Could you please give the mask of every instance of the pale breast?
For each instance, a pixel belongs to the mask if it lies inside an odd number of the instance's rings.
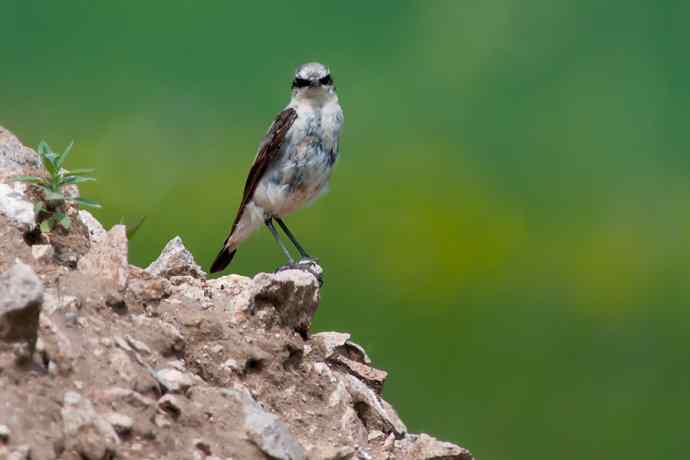
[[[278,160],[269,168],[255,191],[254,200],[270,214],[284,216],[312,202],[326,191],[333,167],[338,154],[338,138],[342,124],[342,112],[337,102],[320,108],[306,107],[296,107],[298,116],[288,133],[281,148]]]

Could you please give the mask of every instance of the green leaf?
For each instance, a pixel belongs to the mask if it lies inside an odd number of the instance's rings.
[[[133,226],[126,226],[126,234],[128,239],[130,239],[134,237],[138,230],[139,230],[146,219],[146,216],[143,216],[138,222],[138,223]]]
[[[42,156],[43,164],[44,166],[49,173],[51,177],[55,177],[56,173],[57,175],[57,170],[55,166],[51,160],[46,156],[44,156],[43,158]]]
[[[42,190],[44,196],[46,200],[51,201],[53,201],[64,200],[65,198],[63,194],[58,192],[54,192],[54,191],[47,187],[41,186],[39,186]]]
[[[75,141],[71,141],[70,143],[61,155],[58,156],[56,162],[56,167],[61,168],[72,149]]]
[[[39,227],[42,233],[50,233],[52,229],[52,219],[47,219],[43,221],[42,221]]]
[[[46,210],[46,207],[44,202],[43,201],[39,201],[34,204],[34,212],[38,214],[39,213]]]
[[[37,150],[38,152],[41,156],[44,156],[50,153],[50,148],[47,143],[43,140],[39,143]]]
[[[58,221],[59,223],[65,230],[69,230],[71,226],[71,220],[69,216],[67,215],[62,215],[62,216]]]
[[[13,178],[15,181],[29,183],[35,184],[39,184],[43,183],[44,180],[45,179],[37,176],[17,176]]]
[[[96,179],[91,177],[77,176],[66,176],[61,180],[61,185],[66,185],[77,184],[90,181],[95,181]]]
[[[96,170],[93,168],[77,168],[79,169],[75,169],[67,171],[66,172],[65,176],[71,176],[71,175],[87,173],[93,172]]]
[[[88,206],[96,208],[101,208],[102,206],[98,203],[92,200],[87,199],[83,198],[71,198],[66,201],[73,203],[81,205]]]

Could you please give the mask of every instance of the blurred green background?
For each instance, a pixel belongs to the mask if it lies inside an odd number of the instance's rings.
[[[233,217],[256,146],[273,116],[287,103],[292,72],[302,61],[319,60],[331,66],[347,120],[331,192],[312,207],[288,218],[291,228],[326,268],[326,283],[314,329],[349,331],[391,375],[384,392],[411,428],[468,446],[479,459],[685,458],[690,444],[690,172],[688,2],[660,2],[511,0],[400,2],[177,2],[3,1],[0,13],[0,122],[33,147],[43,138],[59,149],[75,139],[72,167],[96,167],[97,183],[83,186],[82,193],[106,206],[95,213],[105,224],[148,218],[131,245],[131,262],[146,266],[170,238],[179,234],[206,268],[220,246]],[[240,249],[231,270],[247,275],[276,268],[284,259],[267,232],[263,230]]]

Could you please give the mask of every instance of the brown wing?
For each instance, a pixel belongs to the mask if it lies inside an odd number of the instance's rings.
[[[234,231],[244,211],[247,204],[251,199],[258,183],[263,176],[268,167],[276,157],[287,133],[297,117],[296,109],[288,108],[279,113],[273,122],[260,144],[257,155],[246,180],[242,199],[234,221],[229,234],[224,243],[223,247],[210,268],[211,273],[222,270],[228,265],[234,256],[235,250],[229,251],[227,247],[227,243]]]

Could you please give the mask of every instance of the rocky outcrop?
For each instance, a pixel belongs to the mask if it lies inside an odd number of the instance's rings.
[[[51,234],[37,238],[29,223],[18,221],[0,210],[0,458],[49,459],[324,459],[410,459],[415,460],[472,459],[467,450],[424,434],[410,434],[395,410],[383,397],[387,372],[376,368],[363,348],[351,340],[350,334],[334,332],[310,333],[310,325],[320,303],[320,267],[290,269],[248,277],[229,275],[210,280],[178,237],[170,241],[159,258],[146,269],[128,265],[126,232],[120,225],[106,231],[96,219],[84,211],[73,210],[84,230],[60,239]],[[15,152],[4,161],[0,154],[0,183],[13,188],[6,164],[12,164],[12,174],[26,174],[22,168],[36,168],[32,153],[0,128],[0,152]],[[14,197],[31,205],[28,193]],[[68,252],[72,242],[81,250]]]

